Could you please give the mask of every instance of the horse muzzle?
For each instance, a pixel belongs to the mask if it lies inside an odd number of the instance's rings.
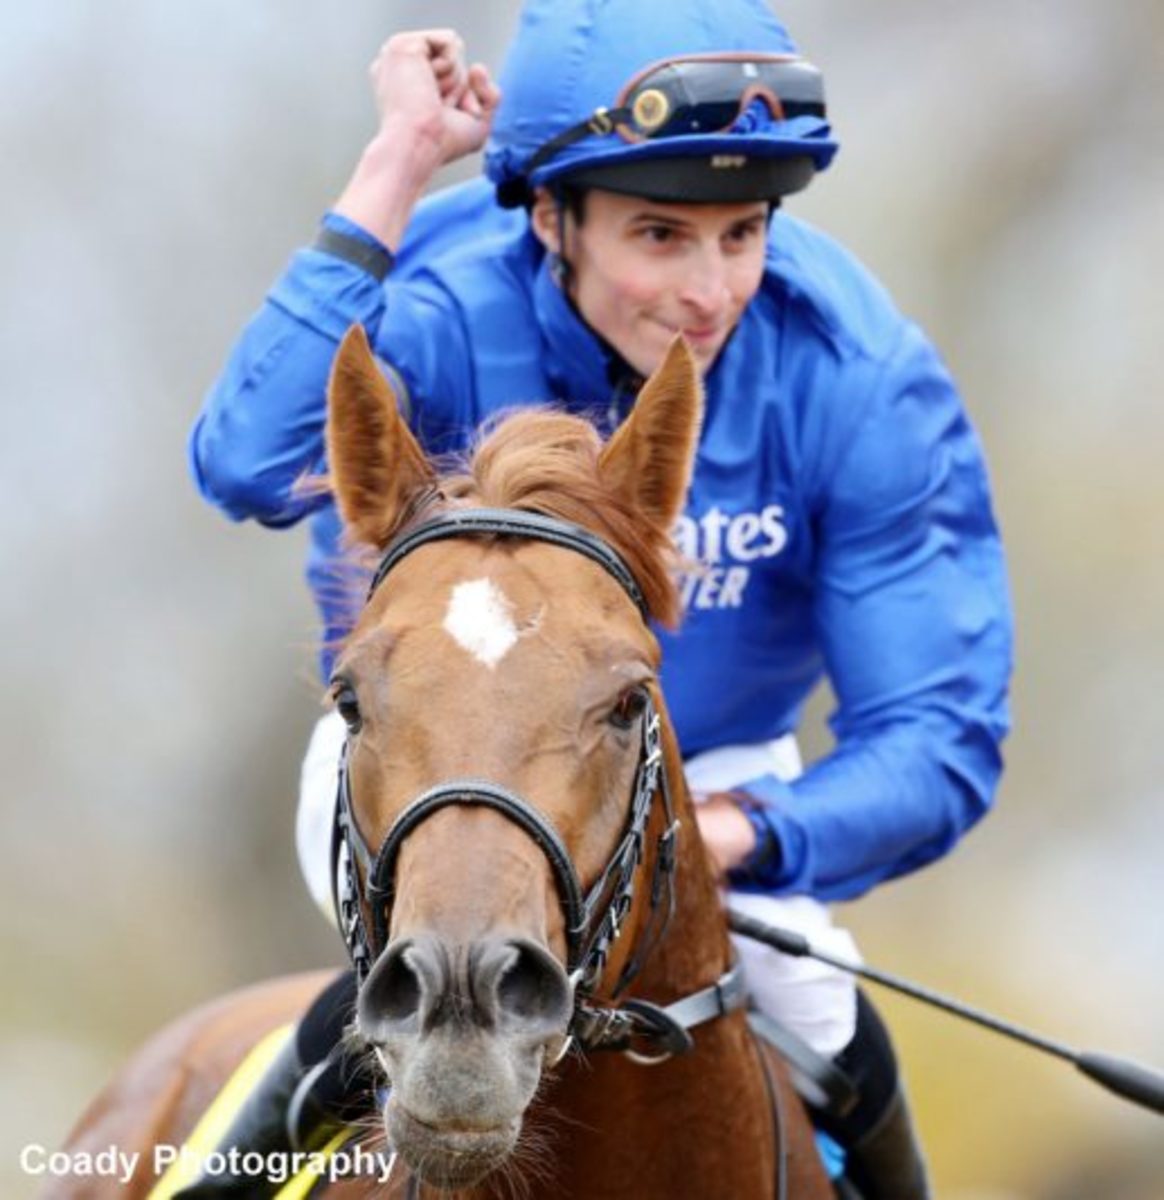
[[[521,1118],[517,1117],[502,1126],[486,1129],[443,1128],[432,1125],[413,1116],[393,1094],[385,1112],[385,1122],[390,1142],[400,1153],[411,1170],[427,1184],[444,1189],[456,1189],[473,1186],[503,1164],[516,1147],[521,1127]]]
[[[461,945],[429,932],[400,938],[389,944],[372,969],[357,1002],[357,1026],[390,1077],[391,1093],[384,1115],[389,1139],[415,1173],[436,1186],[463,1188],[499,1166],[516,1145],[524,1113],[537,1088],[545,1061],[551,1061],[565,1040],[573,1009],[573,990],[564,969],[548,949],[529,938],[492,935]]]

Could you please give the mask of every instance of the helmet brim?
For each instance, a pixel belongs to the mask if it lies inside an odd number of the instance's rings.
[[[596,164],[565,172],[553,182],[563,186],[594,188],[666,203],[743,203],[760,200],[773,200],[803,190],[813,178],[817,166],[811,156],[759,157],[732,155],[715,155],[707,157],[682,157]]]

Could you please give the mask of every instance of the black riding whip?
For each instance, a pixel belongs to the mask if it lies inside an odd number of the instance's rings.
[[[949,1012],[1071,1063],[1082,1073],[1110,1091],[1154,1112],[1164,1114],[1164,1074],[1143,1065],[1103,1053],[1077,1051],[1066,1045],[1033,1033],[978,1009],[897,976],[843,959],[817,949],[801,934],[758,920],[728,906],[727,913],[730,930],[740,935],[763,943],[791,956],[809,957]]]

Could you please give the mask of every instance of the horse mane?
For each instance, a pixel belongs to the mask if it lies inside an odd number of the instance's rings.
[[[592,424],[583,418],[548,408],[527,408],[503,414],[483,428],[466,454],[442,462],[446,469],[435,488],[409,512],[403,513],[392,535],[451,508],[485,506],[533,511],[577,524],[602,537],[622,557],[642,589],[651,616],[669,628],[677,624],[680,607],[674,572],[678,560],[668,530],[644,518],[643,514],[628,504],[602,475],[600,457],[604,443]]]

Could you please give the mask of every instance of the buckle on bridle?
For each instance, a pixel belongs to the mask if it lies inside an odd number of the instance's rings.
[[[645,1055],[628,1047],[623,1052],[634,1061],[642,1065],[653,1065],[674,1056],[689,1053],[694,1047],[694,1040],[689,1030],[672,1017],[660,1006],[638,998],[629,998],[622,1003],[621,1011],[631,1014],[634,1020],[634,1036],[649,1038],[660,1050],[658,1054]]]
[[[609,111],[606,107],[598,107],[588,121],[588,128],[595,134],[606,135],[613,131],[614,123],[610,116]]]
[[[651,907],[656,907],[662,898],[663,891],[675,870],[677,858],[677,847],[680,822],[676,820],[657,838],[656,855],[651,884]]]

